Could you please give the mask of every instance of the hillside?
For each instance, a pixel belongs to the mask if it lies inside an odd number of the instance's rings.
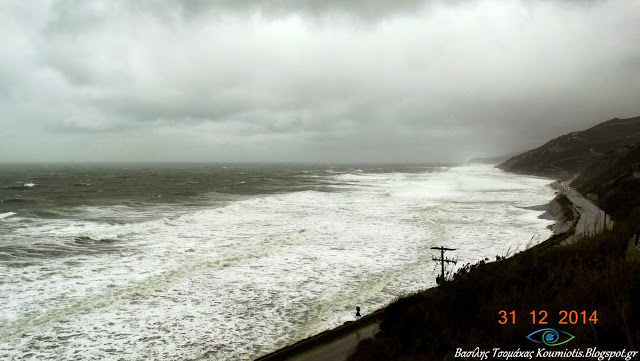
[[[640,162],[640,143],[622,146],[604,155],[589,166],[589,170],[582,173],[570,184],[578,190],[586,195],[615,217],[622,218],[631,213],[640,203],[640,178],[633,177],[632,164]]]
[[[606,154],[615,150],[622,146],[640,143],[640,117],[610,120],[583,131],[574,132],[561,136],[550,141],[540,147],[513,157],[498,166],[499,168],[507,171],[563,179],[567,179],[579,174],[588,166],[602,159]]]

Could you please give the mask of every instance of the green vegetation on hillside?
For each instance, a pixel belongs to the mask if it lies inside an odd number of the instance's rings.
[[[495,262],[484,261],[474,265],[468,265],[456,272],[451,281],[436,289],[430,289],[398,300],[386,309],[380,332],[376,338],[362,341],[348,361],[396,360],[396,361],[453,359],[456,349],[472,350],[477,347],[488,350],[498,347],[504,350],[537,350],[539,345],[528,340],[526,336],[543,327],[550,327],[573,334],[575,338],[559,349],[566,349],[597,347],[606,350],[638,349],[640,345],[640,265],[632,255],[627,256],[628,243],[637,224],[629,220],[618,219],[614,229],[601,233],[587,236],[572,245],[560,245],[551,241],[508,258],[497,257]],[[560,310],[587,311],[587,317],[597,310],[597,323],[558,325]],[[548,311],[547,325],[532,324],[530,311]],[[516,324],[499,324],[500,310],[516,312]]]
[[[567,179],[582,172],[589,167],[590,172],[593,163],[603,158],[605,154],[613,151],[623,146],[640,143],[640,117],[624,119],[614,119],[604,122],[586,130],[574,132],[558,137],[537,148],[511,158],[498,166],[502,169],[513,172],[543,176],[559,179]]]

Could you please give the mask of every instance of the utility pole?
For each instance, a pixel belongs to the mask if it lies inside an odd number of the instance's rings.
[[[432,261],[433,260],[441,263],[441,276],[436,278],[437,284],[442,284],[445,280],[445,276],[444,267],[445,263],[451,263],[455,264],[458,262],[455,260],[449,259],[444,257],[444,252],[447,251],[455,251],[456,249],[447,248],[443,247],[431,247],[431,249],[438,250],[440,250],[441,255],[440,258],[438,258],[432,257]]]

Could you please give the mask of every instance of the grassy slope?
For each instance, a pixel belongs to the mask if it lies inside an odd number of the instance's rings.
[[[608,153],[622,146],[640,142],[640,117],[624,119],[614,119],[604,122],[586,130],[570,133],[556,138],[537,148],[511,158],[498,166],[502,169],[513,172],[545,176],[553,178],[565,179],[581,172]]]
[[[576,336],[567,346],[572,349],[599,346],[599,349],[636,349],[640,343],[640,269],[638,262],[627,261],[625,254],[635,223],[618,220],[615,230],[586,237],[574,245],[558,247],[551,244],[522,252],[510,258],[467,266],[455,274],[454,280],[437,289],[432,289],[398,300],[387,308],[379,335],[374,339],[364,340],[348,361],[383,360],[433,360],[452,359],[457,346],[469,351],[478,347],[485,350],[497,347],[504,349],[537,349],[537,345],[524,338],[542,327],[531,323],[530,311],[543,309],[549,312],[548,326],[571,333]],[[594,325],[558,325],[560,310],[598,310],[598,322]],[[499,310],[516,311],[517,316],[516,325],[499,325]]]

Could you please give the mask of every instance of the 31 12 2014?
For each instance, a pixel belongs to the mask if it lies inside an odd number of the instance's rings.
[[[589,324],[587,323],[597,324],[598,319],[596,310],[592,311],[588,311],[584,310],[580,311],[572,310],[562,310],[558,312],[558,317],[554,319],[551,319],[548,312],[544,310],[534,310],[529,313],[529,318],[532,324],[546,325],[550,322],[556,321],[558,325],[579,324]],[[498,323],[502,325],[511,324],[516,324],[516,314],[515,310],[509,311],[501,310],[497,313],[499,314]]]

